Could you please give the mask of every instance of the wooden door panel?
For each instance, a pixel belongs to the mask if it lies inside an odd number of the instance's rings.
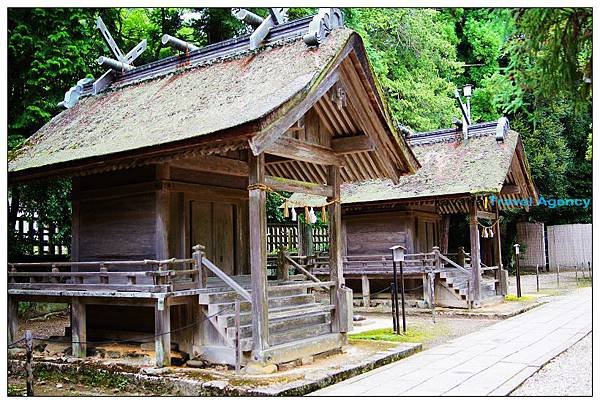
[[[219,204],[215,203],[213,206],[213,232],[214,258],[213,262],[222,270],[229,275],[234,275],[235,262],[234,253],[235,249],[234,244],[234,205],[221,203]]]
[[[200,244],[206,247],[205,251],[207,258],[213,261],[213,226],[212,203],[207,202],[190,201],[190,241],[192,245]]]

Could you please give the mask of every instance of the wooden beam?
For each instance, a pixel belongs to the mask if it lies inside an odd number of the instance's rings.
[[[340,329],[340,323],[348,315],[345,313],[341,313],[340,295],[339,290],[344,283],[343,274],[342,249],[341,224],[342,223],[341,216],[340,189],[341,178],[340,177],[340,168],[336,166],[328,166],[328,184],[332,187],[334,194],[331,200],[335,201],[328,206],[329,226],[329,247],[330,257],[329,261],[330,271],[330,281],[335,282],[330,289],[330,303],[335,305],[332,321],[332,332],[338,332]]]
[[[85,303],[82,302],[80,298],[74,297],[71,303],[71,322],[72,344],[72,353],[74,357],[86,357],[86,346],[83,342],[87,341],[86,324],[86,308]]]
[[[265,176],[265,184],[274,190],[290,192],[298,192],[306,194],[323,196],[328,197],[333,197],[334,192],[331,186],[318,184],[271,176]]]
[[[481,211],[477,210],[476,215],[477,218],[485,219],[490,220],[495,220],[496,218],[495,212],[494,214],[493,212]]]
[[[363,134],[363,135],[352,136],[337,138],[333,138],[331,141],[332,149],[335,153],[340,154],[358,153],[363,152],[374,151],[375,149],[373,142],[368,136]]]
[[[217,156],[200,156],[195,158],[189,158],[176,160],[172,160],[170,163],[172,167],[183,169],[203,171],[229,175],[247,177],[248,175],[248,166],[246,162],[234,159]]]
[[[386,135],[386,131],[373,107],[364,95],[367,91],[363,86],[358,75],[353,66],[346,63],[341,64],[342,71],[347,80],[345,80],[346,85],[351,101],[348,105],[353,114],[360,124],[363,129],[374,136],[373,141],[378,151],[377,156],[380,164],[385,171],[385,174],[396,184],[400,178],[397,171],[389,156],[388,152],[392,146],[389,144],[391,139],[385,139]]]
[[[157,300],[155,304],[154,317],[155,315],[155,325],[154,329],[155,333],[155,346],[156,366],[159,367],[170,366],[171,364],[170,356],[171,348],[171,338],[170,315],[170,306],[168,300],[166,299],[162,302]]]
[[[343,158],[337,155],[332,149],[303,141],[287,137],[281,137],[272,144],[269,147],[266,152],[273,155],[316,164],[342,166],[344,162]]]
[[[479,232],[477,218],[477,206],[476,199],[472,199],[469,208],[470,212],[469,223],[470,236],[471,256],[471,265],[472,273],[471,282],[472,300],[475,307],[479,307],[480,303],[480,286],[481,282],[480,267],[480,247]]]
[[[521,191],[519,186],[515,184],[504,184],[501,190],[501,194],[520,194]]]
[[[270,122],[268,122],[263,130],[259,131],[255,137],[248,142],[254,155],[260,154],[268,149],[276,139],[280,138],[292,125],[305,115],[308,110],[339,80],[339,73],[336,67],[349,51],[348,47],[339,56],[334,66],[329,67],[332,71],[319,83],[308,90],[308,94],[302,92],[291,100],[284,104],[278,110],[293,102],[296,102],[286,113]],[[277,117],[277,110],[271,115]]]
[[[251,189],[249,191],[249,222],[250,232],[249,236],[251,281],[253,347],[256,355],[261,356],[260,352],[268,348],[269,344],[268,306],[267,293],[267,266],[266,233],[267,220],[266,215],[266,190],[257,188]],[[264,184],[265,180],[265,168],[264,153],[256,156],[249,152],[249,185]]]

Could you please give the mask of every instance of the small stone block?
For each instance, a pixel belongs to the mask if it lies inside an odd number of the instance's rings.
[[[270,364],[265,365],[254,362],[249,362],[244,369],[246,374],[252,375],[269,374],[277,372],[278,369],[276,365]]]
[[[314,356],[308,356],[300,359],[301,365],[306,365],[313,364],[314,362]]]

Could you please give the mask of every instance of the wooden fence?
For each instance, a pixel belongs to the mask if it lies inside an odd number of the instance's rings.
[[[56,226],[48,227],[42,227],[40,223],[36,220],[37,214],[33,213],[33,220],[28,220],[23,212],[18,212],[15,224],[15,238],[17,242],[26,247],[24,260],[27,257],[35,257],[38,262],[41,255],[54,261],[60,261],[67,258],[70,253],[70,245],[64,245],[58,239],[59,230]]]
[[[286,247],[290,250],[298,250],[299,242],[298,224],[291,224],[269,223],[267,227],[267,251],[272,254],[282,247]],[[315,251],[324,251],[328,249],[329,238],[328,233],[328,227],[319,228],[314,226],[313,231],[313,242]]]

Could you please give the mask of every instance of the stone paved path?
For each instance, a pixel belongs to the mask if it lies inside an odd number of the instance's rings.
[[[591,288],[581,288],[562,298],[520,315],[497,323],[480,331],[467,335],[391,364],[315,392],[310,395],[345,396],[462,396],[507,395],[550,360],[566,350],[592,331],[592,297]]]

